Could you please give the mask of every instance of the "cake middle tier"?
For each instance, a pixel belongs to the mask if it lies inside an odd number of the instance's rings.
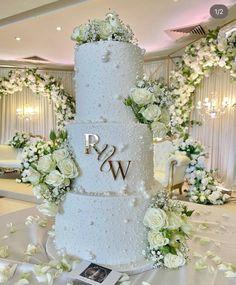
[[[147,197],[151,194],[153,186],[153,153],[152,134],[146,125],[135,123],[130,124],[106,123],[72,123],[67,126],[69,137],[69,141],[80,169],[80,173],[79,177],[75,179],[73,186],[80,192],[98,192],[96,193],[110,192],[135,194],[140,193]]]

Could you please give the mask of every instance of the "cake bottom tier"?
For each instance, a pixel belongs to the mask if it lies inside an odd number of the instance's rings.
[[[139,196],[105,196],[85,195],[74,193],[68,193],[66,198],[62,205],[62,209],[56,218],[55,233],[55,240],[57,249],[65,249],[67,254],[77,256],[83,259],[107,265],[135,264],[143,260],[142,251],[147,248],[146,241],[147,237],[145,228],[142,221],[150,200],[145,200]]]

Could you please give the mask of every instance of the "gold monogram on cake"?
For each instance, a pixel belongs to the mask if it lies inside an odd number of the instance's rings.
[[[111,160],[111,159],[114,155],[116,151],[116,147],[112,145],[104,144],[101,150],[98,148],[98,144],[100,140],[99,136],[95,134],[85,134],[85,154],[90,154],[92,149],[96,150],[97,156],[97,160],[102,162],[100,169],[101,172],[111,172],[113,176],[114,180],[116,180],[120,173],[124,181],[126,177],[131,163],[131,161]],[[123,165],[126,164],[125,166]]]

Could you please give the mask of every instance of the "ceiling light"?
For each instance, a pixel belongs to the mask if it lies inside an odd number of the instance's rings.
[[[17,41],[20,41],[22,39],[19,37],[15,37],[16,42]]]
[[[62,29],[62,27],[58,26],[56,28],[57,31],[61,31]]]

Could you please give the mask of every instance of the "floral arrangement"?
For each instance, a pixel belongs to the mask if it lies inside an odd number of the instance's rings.
[[[79,45],[90,42],[95,42],[103,40],[109,40],[125,42],[134,42],[134,36],[132,31],[130,27],[122,22],[119,17],[115,12],[107,13],[105,20],[90,20],[87,24],[81,25],[75,28],[71,37],[75,42]]]
[[[60,83],[54,78],[46,74],[42,74],[37,71],[37,69],[27,69],[22,71],[16,70],[9,72],[8,77],[0,78],[0,97],[20,91],[22,91],[23,87],[27,87],[31,89],[37,95],[43,95],[47,97],[54,102],[54,109],[56,114],[57,124],[58,131],[64,128],[66,122],[74,118],[75,108],[75,102],[73,98],[65,91],[61,83]]]
[[[78,167],[72,158],[72,154],[67,141],[67,132],[62,131],[57,134],[55,132],[51,132],[50,137],[50,141],[39,141],[23,149],[23,170],[21,174],[22,177],[21,182],[30,182],[33,187],[33,193],[38,199],[42,199],[44,203],[39,206],[39,210],[45,214],[53,217],[57,212],[58,205],[64,198],[66,193],[71,190],[71,180],[79,175]]]
[[[236,65],[235,61],[236,53],[236,30],[228,35],[216,29],[209,32],[206,37],[190,45],[186,48],[181,60],[177,64],[177,69],[171,72],[169,84],[160,86],[157,82],[150,82],[147,80],[142,80],[138,81],[136,88],[134,88],[125,103],[127,106],[131,107],[135,115],[140,122],[150,125],[154,132],[154,135],[157,129],[157,136],[168,134],[172,136],[184,134],[188,132],[190,126],[202,123],[190,119],[190,114],[193,108],[192,106],[193,96],[197,87],[201,82],[203,78],[209,76],[212,68],[218,66],[223,67],[229,70],[232,78],[236,80]],[[168,122],[157,119],[159,112],[156,107],[150,106],[152,104],[159,106],[159,99],[163,100],[166,112],[165,117],[169,117]],[[153,94],[153,85],[160,87],[157,101],[156,103]],[[146,119],[141,113],[148,114]],[[162,123],[166,125],[165,127]]]
[[[190,113],[192,109],[192,105],[193,95],[196,88],[201,82],[204,77],[208,77],[213,67],[219,66],[225,68],[230,71],[231,78],[236,80],[236,65],[235,61],[236,51],[236,31],[234,31],[229,35],[216,29],[209,32],[206,37],[192,44],[187,47],[181,61],[178,65],[177,70],[171,73],[170,82],[170,87],[173,93],[176,97],[175,103],[170,107],[171,119],[171,125],[172,133],[186,132],[189,125],[194,123],[196,123],[190,120]]]
[[[188,210],[182,203],[170,199],[166,191],[165,190],[160,192],[153,198],[150,206],[147,210],[144,217],[143,224],[148,228],[148,247],[144,254],[148,259],[154,262],[154,268],[162,267],[173,268],[177,268],[185,264],[188,256],[188,249],[186,243],[190,236],[192,231],[192,224],[188,221],[193,212]]]
[[[210,171],[206,170],[205,162],[206,158],[206,154],[203,145],[196,141],[191,138],[184,139],[179,139],[174,142],[175,152],[180,152],[188,156],[191,160],[189,165],[186,171],[185,177],[189,185],[189,194],[190,201],[203,204],[222,204],[228,200],[230,196],[228,194],[224,194],[219,188],[217,188],[218,183],[214,177],[214,171]]]
[[[9,145],[12,147],[17,148],[23,148],[29,143],[30,139],[30,135],[29,133],[21,132],[16,132],[12,139],[9,141]]]
[[[131,89],[128,97],[124,101],[124,105],[131,107],[134,114],[140,123],[148,124],[153,131],[155,137],[163,137],[170,134],[170,128],[168,127],[170,122],[170,117],[168,109],[174,102],[174,98],[169,90],[162,81],[152,80],[147,79],[145,76],[141,79],[138,79],[135,87]]]

